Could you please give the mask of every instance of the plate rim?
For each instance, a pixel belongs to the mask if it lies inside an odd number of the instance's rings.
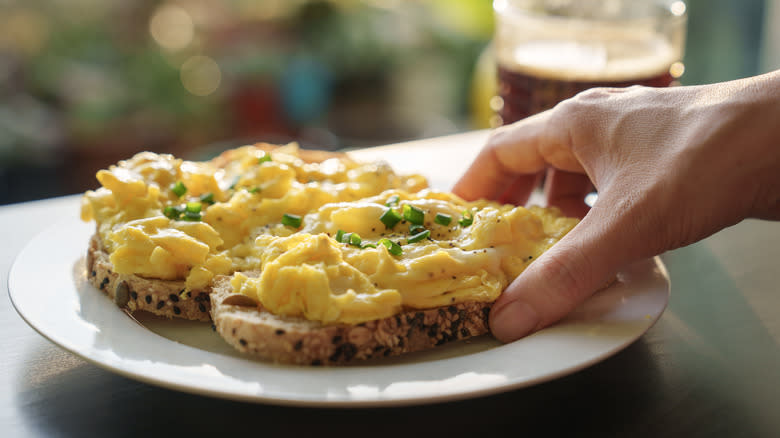
[[[74,218],[65,218],[39,232],[17,253],[7,273],[8,296],[15,310],[28,325],[50,342],[92,364],[127,378],[156,386],[192,394],[230,400],[286,406],[329,408],[380,407],[393,407],[419,405],[446,402],[483,397],[519,389],[551,381],[587,368],[612,357],[635,342],[656,324],[668,306],[671,293],[671,283],[667,269],[658,255],[638,262],[654,267],[663,281],[663,303],[644,328],[589,359],[544,375],[532,378],[438,394],[429,394],[417,397],[413,396],[360,398],[327,399],[320,396],[296,397],[268,394],[261,395],[214,389],[152,376],[142,372],[129,370],[125,361],[116,363],[95,357],[95,350],[85,350],[64,338],[48,332],[46,327],[29,315],[14,296],[18,286],[20,265],[38,241],[59,228],[81,222]],[[143,328],[150,335],[182,347],[220,356],[220,354],[202,350],[170,340],[159,334]],[[366,369],[359,365],[347,367],[322,367],[317,370],[333,370]],[[141,324],[121,310],[116,314],[122,314],[134,323]],[[115,307],[104,294],[98,292],[95,296],[105,300]],[[256,362],[250,358],[225,357],[229,359]],[[86,253],[87,236],[79,249]],[[68,265],[68,271],[74,260],[68,260],[61,263]],[[511,347],[514,343],[502,345],[498,348]],[[265,364],[274,367],[285,367],[277,364]],[[431,362],[446,361],[450,359],[438,359]],[[535,334],[523,339],[532,339]],[[309,370],[305,366],[298,369]]]

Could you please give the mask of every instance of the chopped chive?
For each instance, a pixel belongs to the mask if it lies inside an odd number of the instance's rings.
[[[301,224],[302,224],[302,220],[301,216],[290,214],[285,213],[282,218],[281,222],[283,225],[290,226],[294,228],[300,228]]]
[[[344,233],[342,236],[341,240],[338,240],[342,243],[350,244],[349,243],[350,241],[353,233]]]
[[[199,198],[202,203],[209,204],[214,204],[214,194],[210,192],[208,193],[202,194]]]
[[[430,232],[429,230],[425,230],[421,232],[409,237],[407,240],[408,243],[415,243],[420,241],[430,236]]]
[[[377,245],[375,244],[369,243],[365,243],[361,245],[362,250],[363,249],[368,248],[377,248]]]
[[[361,237],[356,233],[351,233],[348,243],[351,245],[360,247],[359,246],[361,245],[362,241]]]
[[[259,158],[258,159],[258,164],[263,164],[263,163],[272,161],[271,155],[267,153],[265,155]]]
[[[241,178],[241,176],[236,176],[233,181],[229,187],[230,190],[233,190],[239,182]]]
[[[459,219],[459,224],[463,227],[467,227],[473,224],[473,215],[468,211],[464,211],[460,220]]]
[[[380,219],[386,227],[388,229],[392,229],[397,223],[401,221],[401,215],[395,210],[389,207],[380,218]]]
[[[441,213],[437,213],[434,219],[434,222],[438,224],[446,226],[450,224],[452,219],[451,215]]]
[[[389,197],[385,205],[388,206],[390,206],[397,205],[400,199],[401,198],[397,195],[392,195],[394,196]]]
[[[201,215],[199,212],[185,211],[182,216],[181,219],[187,221],[200,221],[201,219]]]
[[[173,206],[167,206],[163,209],[163,213],[167,218],[177,220],[181,215],[184,211],[184,210],[179,207]]]
[[[255,186],[251,188],[247,188],[247,191],[250,193],[254,194],[260,191],[261,190],[259,186]]]
[[[172,184],[171,189],[175,195],[176,193],[177,197],[179,197],[183,196],[187,191],[187,189],[185,185],[184,185],[182,181],[178,181],[173,185]]]
[[[426,229],[425,228],[425,227],[421,225],[413,224],[409,226],[409,233],[412,234],[416,234]]]
[[[398,243],[392,241],[386,238],[382,238],[377,242],[387,248],[389,253],[395,256],[399,256],[402,255],[403,251],[401,247]]]
[[[409,204],[404,204],[403,209],[403,218],[409,222],[418,225],[422,225],[424,221],[424,212],[420,209],[416,207]]]
[[[186,205],[186,212],[196,213],[200,213],[202,209],[202,204],[199,202],[188,202]]]
[[[343,230],[339,229],[336,234],[335,239],[338,242],[342,243],[343,241],[343,237],[345,233]]]

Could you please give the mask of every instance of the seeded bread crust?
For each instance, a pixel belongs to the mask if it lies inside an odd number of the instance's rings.
[[[248,298],[234,293],[230,284],[230,276],[217,276],[213,284],[213,289],[210,295],[212,317],[217,332],[230,344],[242,352],[280,363],[314,365],[337,365],[377,357],[384,357],[428,349],[449,341],[463,339],[488,333],[488,316],[492,303],[478,302],[468,302],[424,310],[408,310],[394,316],[355,325],[339,324],[326,325],[298,317],[277,316],[258,306]]]
[[[88,282],[105,293],[121,308],[125,308],[133,312],[143,310],[158,315],[170,318],[179,318],[202,321],[210,321],[210,302],[208,296],[208,290],[201,290],[191,291],[186,298],[181,295],[185,290],[184,281],[176,281],[144,278],[136,275],[125,275],[114,272],[108,254],[101,246],[99,237],[96,233],[90,240],[86,262]]]

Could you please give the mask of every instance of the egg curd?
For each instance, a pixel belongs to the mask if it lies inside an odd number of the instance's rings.
[[[508,284],[536,258],[576,225],[577,219],[564,217],[555,209],[517,207],[484,201],[467,202],[451,194],[426,190],[416,193],[390,190],[377,196],[358,201],[327,204],[303,217],[300,230],[278,224],[257,237],[248,251],[257,260],[260,273],[256,278],[236,272],[231,283],[234,290],[251,298],[273,313],[300,316],[325,323],[339,322],[352,324],[393,315],[403,308],[430,308],[468,301],[494,301]],[[402,218],[395,224],[384,215],[391,209]]]
[[[557,209],[503,205],[487,201],[467,202],[452,194],[428,190],[423,176],[398,176],[385,164],[361,164],[345,158],[334,158],[318,163],[305,163],[294,144],[268,152],[253,146],[232,150],[209,162],[188,162],[169,156],[144,152],[96,174],[102,187],[84,194],[81,219],[97,221],[97,232],[116,272],[152,278],[185,280],[187,290],[206,287],[216,274],[232,274],[231,287],[275,314],[297,316],[325,323],[357,323],[387,317],[407,308],[430,308],[468,301],[495,301],[504,288],[541,254],[575,226],[578,220],[562,216]]]
[[[428,185],[421,175],[400,176],[384,163],[359,163],[342,156],[317,163],[305,163],[296,144],[291,144],[268,151],[264,147],[247,146],[227,151],[213,160],[205,162],[185,161],[172,156],[143,152],[108,169],[98,171],[96,176],[102,187],[88,192],[82,197],[81,218],[85,221],[95,220],[101,243],[117,273],[167,280],[186,280],[187,291],[207,287],[213,276],[258,267],[252,249],[256,236],[263,233],[265,227],[279,223],[285,215],[302,215],[328,203],[340,201],[352,201],[379,194],[393,188],[416,192]]]

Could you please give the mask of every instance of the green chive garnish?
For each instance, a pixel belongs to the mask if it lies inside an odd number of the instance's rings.
[[[254,194],[260,191],[261,190],[259,186],[254,186],[256,187],[249,188],[246,190],[250,193]]]
[[[452,219],[451,215],[441,213],[437,213],[434,220],[435,223],[446,226],[450,224]]]
[[[470,212],[466,211],[464,211],[460,220],[459,219],[459,224],[463,227],[467,227],[471,225],[473,222],[473,216]]]
[[[184,210],[179,207],[173,206],[166,206],[163,210],[163,215],[170,219],[177,220],[178,220],[184,211]]]
[[[397,195],[392,195],[394,196],[389,197],[385,205],[388,206],[390,206],[397,205],[400,199],[401,198]]]
[[[266,154],[258,159],[258,164],[263,164],[263,163],[272,161],[270,154],[266,153]]]
[[[199,198],[202,203],[209,204],[214,204],[214,194],[210,192],[208,193],[202,194]]]
[[[177,197],[179,197],[183,196],[187,191],[187,189],[185,185],[184,185],[182,181],[177,181],[171,188],[171,189],[175,195],[176,193]]]
[[[418,225],[422,225],[424,221],[424,212],[418,208],[408,204],[404,204],[403,209],[403,218],[409,222]]]
[[[369,248],[377,248],[377,246],[376,244],[368,243],[364,243],[366,244],[362,244],[361,247],[362,249]]]
[[[389,207],[385,212],[380,218],[380,219],[386,227],[388,229],[392,229],[397,223],[401,221],[401,215],[395,210]]]
[[[199,202],[188,202],[186,205],[186,212],[195,213],[200,213],[202,208],[202,204]]]
[[[389,253],[395,256],[399,256],[402,255],[403,251],[400,245],[386,238],[382,238],[377,242],[387,248]]]
[[[181,218],[182,220],[187,221],[200,221],[201,219],[201,215],[199,212],[185,211]]]
[[[342,243],[343,243],[343,237],[345,233],[343,230],[339,229],[336,234],[335,239],[337,242]]]
[[[351,245],[360,247],[362,240],[360,236],[356,233],[350,233],[350,235],[348,243]]]
[[[429,230],[425,230],[421,232],[409,237],[407,240],[408,243],[415,243],[429,237],[430,233],[430,231]]]
[[[289,226],[295,228],[300,228],[302,221],[301,216],[290,214],[285,213],[282,218],[281,223],[284,225]]]
[[[421,225],[413,224],[409,226],[409,233],[412,234],[416,234],[425,230],[425,227]]]

